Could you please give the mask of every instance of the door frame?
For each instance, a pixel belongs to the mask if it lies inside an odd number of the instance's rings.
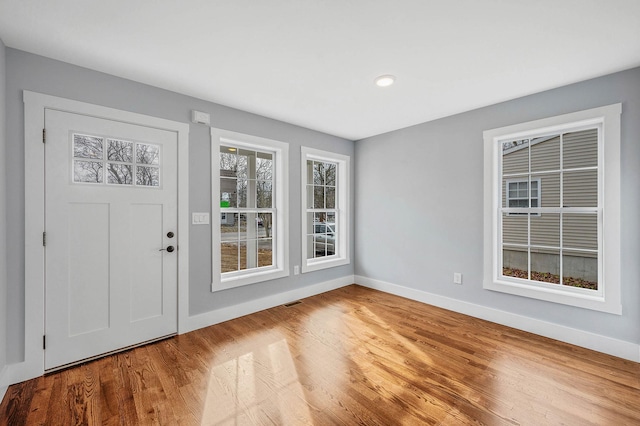
[[[25,262],[25,359],[18,369],[13,370],[14,383],[44,375],[44,358],[43,339],[45,328],[45,271],[43,237],[45,218],[45,186],[43,129],[46,109],[51,109],[171,131],[177,134],[178,222],[177,243],[179,248],[177,252],[178,260],[177,272],[178,333],[185,332],[188,316],[189,272],[189,168],[189,124],[48,95],[24,90],[23,95],[25,118]]]

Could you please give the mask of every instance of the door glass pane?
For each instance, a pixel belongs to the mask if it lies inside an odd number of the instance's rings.
[[[159,164],[159,155],[160,149],[158,145],[146,144],[136,144],[136,162],[139,164],[150,164],[155,165]]]
[[[103,164],[100,162],[75,160],[73,163],[74,165],[74,182],[89,183],[103,183]]]
[[[73,145],[74,157],[78,158],[93,159],[103,159],[103,138],[77,134],[73,134]]]
[[[130,163],[133,162],[133,144],[130,142],[118,140],[108,139],[107,159],[111,161],[126,162]]]
[[[125,164],[120,164],[108,163],[107,169],[108,175],[107,173],[108,180],[106,181],[110,184],[127,185],[132,185],[133,179],[132,166]]]
[[[136,185],[159,187],[159,168],[153,167],[137,166],[136,171]]]

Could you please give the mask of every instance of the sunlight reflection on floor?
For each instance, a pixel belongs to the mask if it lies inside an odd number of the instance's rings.
[[[202,421],[202,425],[234,425],[260,422],[266,420],[278,424],[313,424],[312,418],[307,405],[303,403],[305,399],[304,389],[301,384],[286,340],[282,339],[273,343],[261,346],[258,350],[250,352],[213,367],[210,376]]]

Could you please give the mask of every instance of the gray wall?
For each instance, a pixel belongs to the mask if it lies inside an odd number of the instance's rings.
[[[8,254],[8,321],[12,326],[8,331],[7,362],[18,362],[24,359],[24,123],[22,91],[28,90],[188,123],[193,109],[211,113],[212,126],[287,142],[290,146],[290,266],[301,264],[301,226],[300,147],[304,145],[354,157],[354,142],[190,97],[97,72],[9,48],[7,52],[7,170],[7,197],[8,243],[11,249]],[[198,314],[313,284],[354,274],[353,264],[321,271],[214,293],[210,293],[211,275],[211,227],[199,225],[190,227],[190,282],[189,297],[190,315]],[[210,160],[211,156],[209,127],[191,124],[189,146],[190,162],[190,211],[206,212],[211,210]]]
[[[5,57],[6,47],[0,39],[0,373],[6,365],[7,343],[6,337],[7,325],[7,305],[6,300],[7,284],[6,261],[6,225],[5,216],[6,194],[6,169],[5,154],[6,138],[7,134],[6,129],[6,64]]]
[[[356,142],[356,274],[471,303],[518,314],[635,343],[640,342],[640,241],[640,193],[637,186],[640,181],[640,68],[622,72],[399,130]],[[509,125],[610,104],[623,103],[621,152],[622,238],[622,316],[603,313],[485,290],[482,287],[483,269],[483,131]],[[463,272],[463,286],[452,284],[453,272]]]

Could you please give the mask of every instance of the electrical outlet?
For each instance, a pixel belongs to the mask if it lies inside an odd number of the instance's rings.
[[[299,265],[295,265],[294,268],[294,275],[299,275],[300,271],[300,267]]]
[[[462,273],[456,273],[458,272],[454,273],[453,280],[454,284],[462,284]]]

